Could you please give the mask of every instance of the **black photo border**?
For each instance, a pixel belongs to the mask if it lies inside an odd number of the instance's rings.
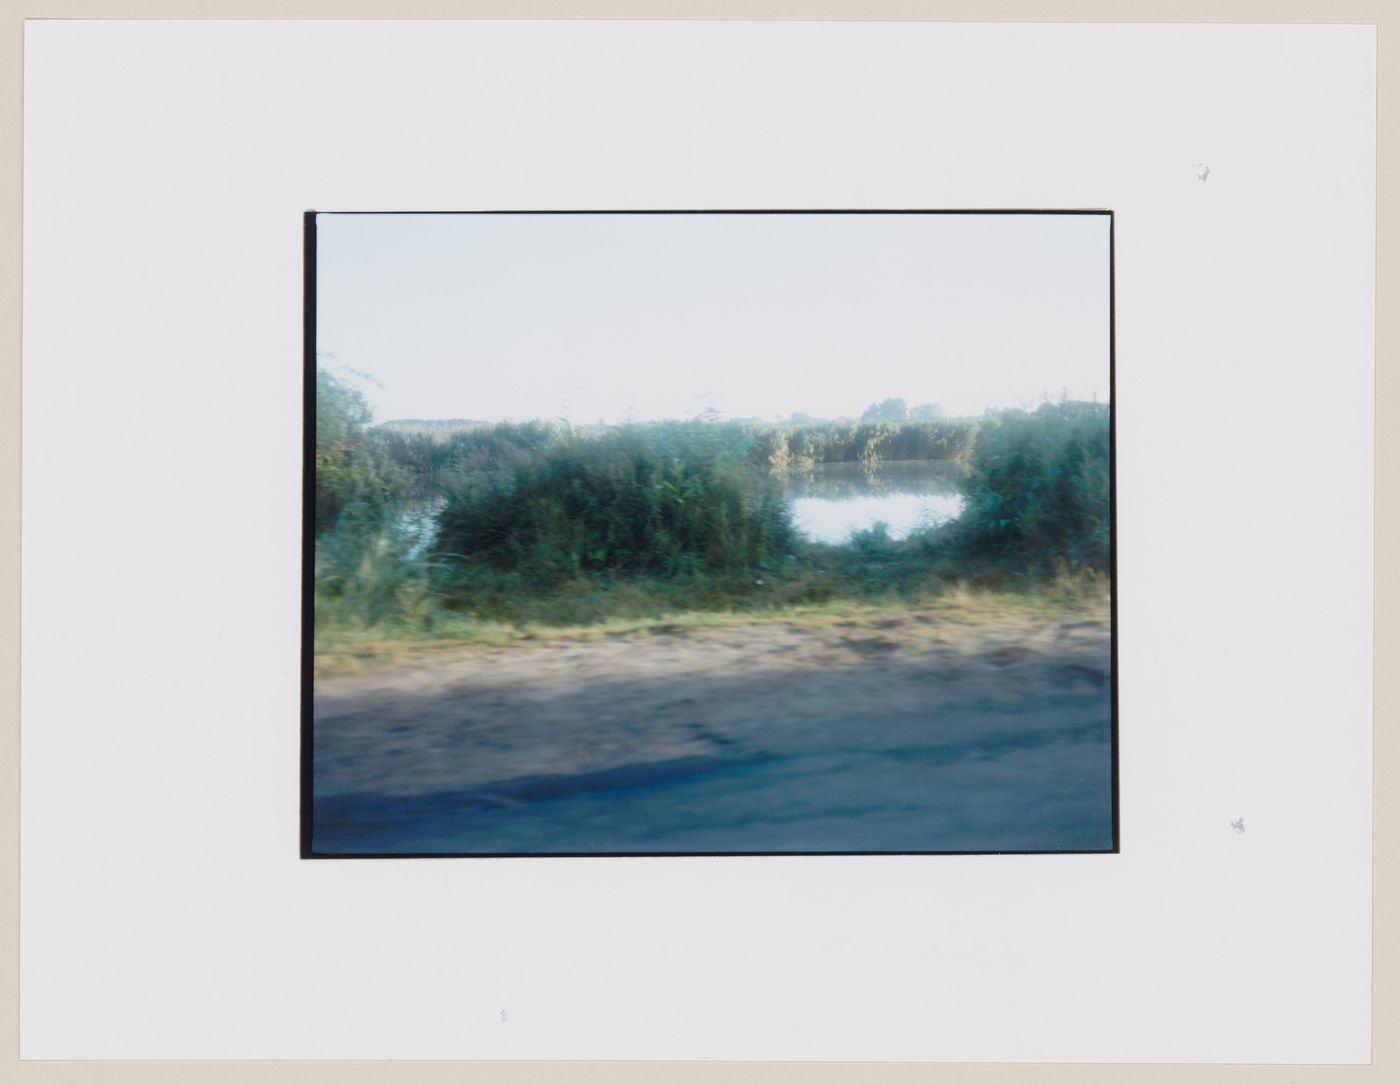
[[[372,859],[726,858],[751,857],[1114,855],[1121,853],[1118,560],[1117,541],[1117,440],[1115,211],[1103,208],[1003,208],[929,209],[812,208],[806,209],[633,209],[425,211],[329,211],[307,210],[303,213],[303,404],[301,605],[299,858],[343,860]],[[313,848],[314,704],[315,449],[317,342],[317,252],[316,221],[319,214],[352,215],[558,216],[679,215],[804,215],[1107,216],[1109,223],[1109,369],[1110,673],[1111,721],[1110,733],[1112,846],[1101,850],[947,851],[881,851],[479,852],[388,852],[318,853]]]

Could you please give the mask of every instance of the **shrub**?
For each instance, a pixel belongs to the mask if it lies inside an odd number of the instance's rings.
[[[480,472],[463,480],[449,496],[440,520],[439,550],[462,566],[479,565],[498,572],[516,572],[531,587],[548,587],[581,574],[681,576],[737,574],[785,553],[794,536],[787,505],[778,489],[726,448],[722,434],[711,433],[702,423],[643,429],[639,427],[561,440],[530,460],[510,469]]]
[[[405,474],[365,432],[372,415],[361,394],[324,370],[317,370],[315,429],[315,530],[318,535],[334,528],[343,511],[353,503],[377,509],[387,508],[395,502],[407,483]]]
[[[1045,576],[1060,570],[1109,569],[1109,415],[1107,405],[1071,402],[1045,405],[1033,412],[1003,411],[986,418],[971,457],[963,515],[943,534],[958,555],[1011,573]]]
[[[352,501],[342,512],[335,527],[320,534],[315,543],[315,612],[317,640],[325,642],[346,633],[368,630],[415,632],[430,627],[436,603],[433,563],[421,555],[415,557],[416,539],[389,512],[364,501]]]

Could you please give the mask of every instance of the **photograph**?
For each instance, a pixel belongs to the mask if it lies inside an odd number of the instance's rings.
[[[309,211],[305,217],[305,398],[300,841],[303,858],[1108,853],[1119,850],[1114,500],[1113,213],[1109,210]]]

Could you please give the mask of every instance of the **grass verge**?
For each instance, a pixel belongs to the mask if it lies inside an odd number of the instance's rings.
[[[696,634],[714,630],[771,626],[821,631],[873,625],[897,615],[915,616],[967,627],[1088,621],[1108,628],[1110,619],[1108,578],[1095,574],[1064,575],[1034,587],[1017,590],[979,589],[960,582],[911,594],[862,599],[842,597],[812,604],[762,608],[707,610],[674,609],[633,616],[609,616],[583,625],[537,620],[493,621],[444,612],[435,623],[391,631],[373,627],[356,629],[340,626],[317,638],[313,669],[316,676],[370,672],[394,665],[410,654],[458,653],[465,649],[627,638]]]

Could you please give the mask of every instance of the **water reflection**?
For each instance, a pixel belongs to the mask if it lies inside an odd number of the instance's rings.
[[[436,541],[438,530],[438,517],[445,505],[444,501],[439,500],[411,507],[401,513],[395,525],[395,531],[398,537],[409,544],[409,548],[404,556],[410,560],[420,556],[428,551]]]
[[[956,518],[964,508],[961,490],[962,472],[955,463],[943,461],[898,461],[871,465],[848,463],[818,465],[809,471],[791,474],[785,482],[792,504],[795,525],[804,536],[817,543],[838,544],[847,541],[853,532],[868,530],[878,523],[883,523],[892,539],[901,539],[922,528],[944,524]]]

